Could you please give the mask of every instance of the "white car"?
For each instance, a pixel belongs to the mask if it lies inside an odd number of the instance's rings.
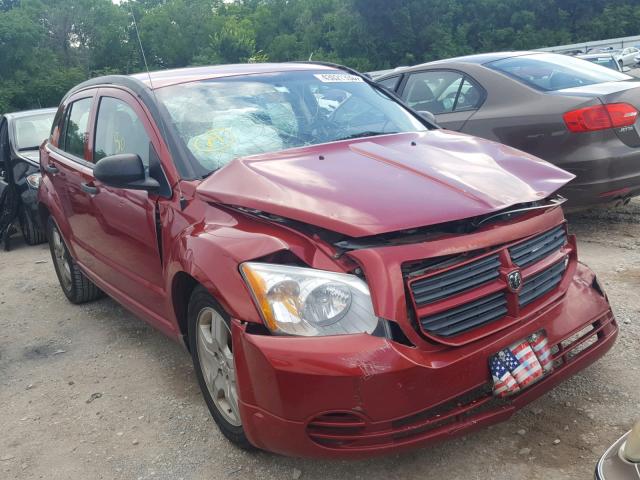
[[[621,67],[629,66],[633,66],[639,62],[636,57],[640,56],[640,49],[633,47],[627,47],[627,48],[616,50],[611,51],[611,53],[618,62]]]

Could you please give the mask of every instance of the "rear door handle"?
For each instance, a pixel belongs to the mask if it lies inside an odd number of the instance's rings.
[[[81,189],[85,192],[91,195],[96,195],[99,191],[98,187],[91,185],[87,183],[81,183]]]
[[[53,165],[51,164],[46,164],[48,165],[44,165],[44,169],[47,173],[51,174],[55,174],[59,173],[59,169]]]

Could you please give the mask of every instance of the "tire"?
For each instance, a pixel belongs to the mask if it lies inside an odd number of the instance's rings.
[[[624,64],[622,60],[620,60],[618,61],[620,68],[621,71],[624,67]]]
[[[208,408],[214,420],[225,437],[238,447],[245,450],[255,450],[244,433],[237,405],[238,396],[235,384],[235,368],[231,344],[230,321],[229,316],[204,287],[198,286],[193,290],[188,307],[188,336],[190,349],[198,382]]]
[[[33,220],[31,216],[27,212],[22,211],[20,215],[20,224],[22,233],[26,243],[29,245],[36,245],[44,243],[47,241],[46,232],[41,229]]]
[[[76,305],[94,300],[103,296],[103,292],[83,274],[76,262],[72,258],[59,230],[52,217],[49,217],[47,221],[47,230],[51,254],[56,273],[61,287],[68,300]]]
[[[13,232],[13,225],[15,222],[18,212],[18,204],[19,200],[12,185],[10,184],[5,187],[0,195],[0,239],[5,243],[5,250],[9,251],[9,239]]]

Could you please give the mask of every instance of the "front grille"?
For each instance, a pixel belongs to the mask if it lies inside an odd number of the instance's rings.
[[[552,253],[560,249],[567,241],[567,235],[564,226],[559,226],[533,238],[509,248],[509,253],[514,264],[522,268],[530,265],[546,257]]]
[[[519,305],[523,307],[541,297],[555,288],[561,282],[565,269],[565,263],[562,261],[555,264],[549,268],[524,281],[522,288],[519,294]]]
[[[507,300],[504,293],[500,292],[446,311],[442,313],[422,318],[420,321],[424,330],[439,336],[446,337],[458,334],[473,328],[481,326],[503,317],[507,312]]]
[[[443,273],[424,278],[416,281],[411,284],[411,288],[416,304],[420,306],[428,304],[455,294],[461,293],[477,287],[496,279],[499,275],[500,262],[497,254],[495,254],[453,269],[447,271]]]
[[[561,225],[518,243],[499,247],[470,261],[465,258],[465,263],[454,264],[460,257],[451,256],[414,261],[403,265],[408,293],[412,299],[417,325],[426,336],[449,345],[460,345],[490,333],[490,328],[481,328],[495,321],[495,328],[505,328],[519,319],[521,309],[556,289],[560,284],[566,269],[570,250],[565,226]],[[515,267],[519,268],[523,275],[523,283],[520,293],[515,293],[508,288],[506,277]],[[475,329],[479,330],[476,336],[468,335],[459,338],[449,338],[469,332]],[[415,265],[421,266],[419,270],[415,270]]]

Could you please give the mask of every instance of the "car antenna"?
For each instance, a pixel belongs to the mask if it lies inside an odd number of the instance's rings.
[[[157,105],[158,102],[152,80],[145,53],[143,46],[134,12],[129,1],[127,1],[127,5],[132,18],[135,31],[144,64],[148,77],[151,92]],[[179,201],[181,210],[185,209],[187,205],[187,201],[182,192],[180,181],[178,179],[177,186],[180,196]],[[165,129],[164,120],[160,121],[165,140],[167,137]]]

